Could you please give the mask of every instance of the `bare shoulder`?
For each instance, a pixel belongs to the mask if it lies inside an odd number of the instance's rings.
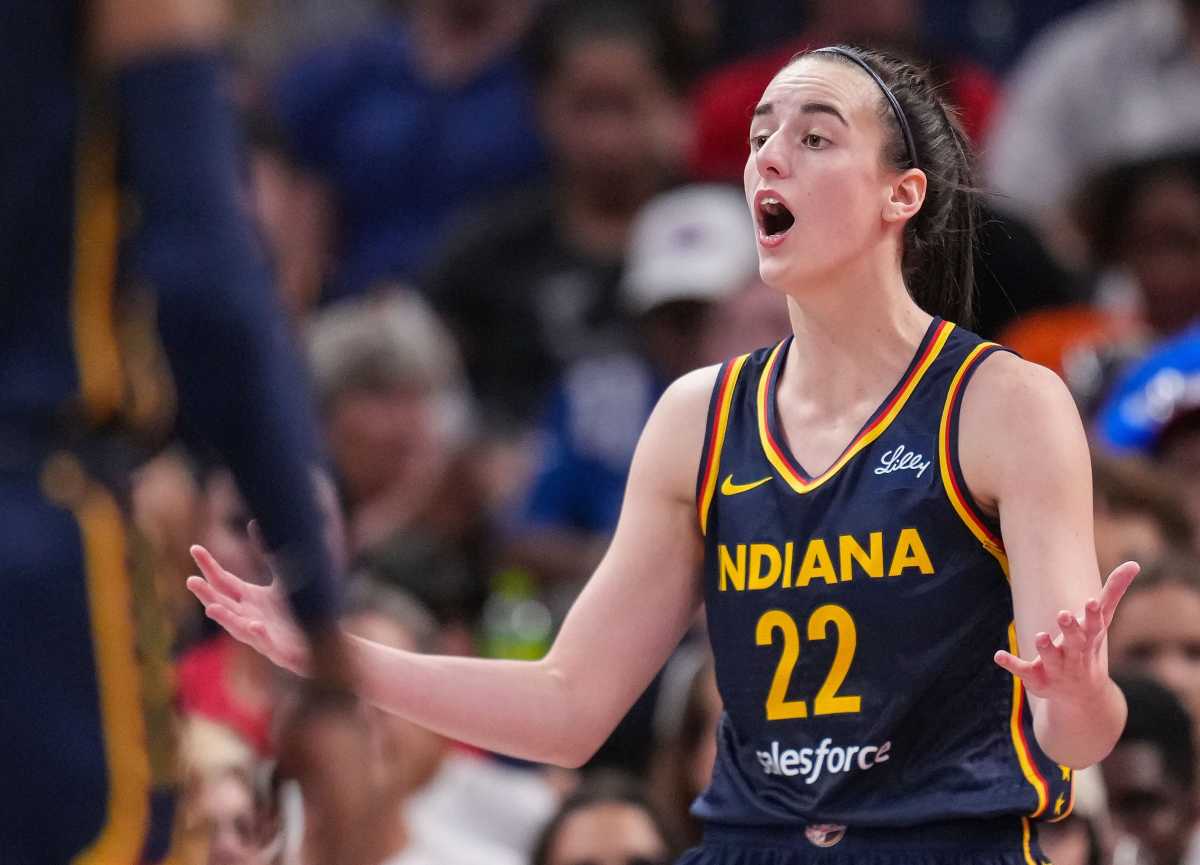
[[[705,418],[710,403],[711,395],[721,368],[721,365],[711,365],[687,373],[674,381],[666,390],[661,401],[661,406],[666,410],[683,414],[698,413],[701,418]]]
[[[1051,420],[1069,417],[1078,423],[1078,413],[1071,395],[1062,379],[1050,369],[1023,359],[1012,353],[997,351],[985,358],[968,384],[963,397],[963,423],[976,418],[1004,429],[1018,430],[1035,426],[1049,413]]]
[[[1013,480],[1028,485],[1089,471],[1086,438],[1078,410],[1064,382],[1053,371],[1004,351],[986,357],[966,387],[961,411],[958,444],[963,471],[976,498],[985,505],[993,506]]]
[[[653,475],[666,486],[672,496],[690,501],[694,496],[695,484],[703,447],[708,411],[720,366],[714,365],[687,373],[672,383],[663,394],[648,421],[635,458],[634,475],[639,474],[638,467],[651,466]]]

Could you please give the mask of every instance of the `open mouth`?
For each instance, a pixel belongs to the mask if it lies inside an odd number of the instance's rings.
[[[764,233],[768,238],[781,236],[787,232],[795,222],[795,217],[779,199],[771,196],[766,196],[759,200],[759,212],[760,220]]]

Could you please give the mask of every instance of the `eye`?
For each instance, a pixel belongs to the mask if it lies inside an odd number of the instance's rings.
[[[750,148],[754,151],[761,149],[769,138],[769,134],[765,133],[757,133],[751,135],[749,140],[750,144]]]
[[[822,149],[827,141],[824,137],[814,133],[808,133],[801,139],[801,143],[806,147],[810,149]]]

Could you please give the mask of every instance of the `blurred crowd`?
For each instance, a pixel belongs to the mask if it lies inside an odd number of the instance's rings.
[[[953,102],[981,157],[978,331],[1061,373],[1076,396],[1093,440],[1097,545],[1103,574],[1128,557],[1146,564],[1111,632],[1110,653],[1130,702],[1130,725],[1112,757],[1081,775],[1074,815],[1042,833],[1057,865],[1200,863],[1195,731],[1200,718],[1200,3],[1195,0],[389,0],[240,0],[228,65],[228,94],[243,122],[245,199],[302,353],[323,431],[327,463],[317,474],[331,543],[346,573],[346,628],[399,649],[520,659],[540,657],[607,545],[640,429],[665,386],[682,372],[778,341],[790,330],[785,302],[758,280],[753,230],[740,188],[750,110],[773,73],[797,49],[836,41],[879,46],[923,61]],[[657,865],[699,837],[687,806],[708,780],[721,708],[701,621],[590,765],[577,773],[477,753],[394,717],[365,709],[375,772],[361,784],[385,817],[378,856],[389,865]],[[247,531],[248,514],[229,471],[209,455],[173,447],[139,471],[135,510],[172,613],[188,784],[188,827],[215,865],[309,865],[323,815],[274,758],[296,683],[208,623],[183,587],[189,542],[203,542],[231,572],[265,583],[272,575]]]

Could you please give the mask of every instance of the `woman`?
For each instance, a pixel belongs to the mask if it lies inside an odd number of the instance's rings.
[[[530,859],[530,865],[665,865],[669,860],[670,841],[666,827],[640,787],[633,779],[617,773],[603,772],[586,780],[562,804],[555,815],[547,822],[535,844]]]
[[[972,189],[965,137],[917,70],[885,55],[836,47],[799,55],[775,76],[754,113],[744,187],[757,224],[761,276],[787,296],[794,335],[777,346],[684,376],[669,388],[647,423],[632,468],[614,540],[546,658],[533,664],[415,656],[360,642],[357,647],[363,697],[448,736],[532,760],[578,765],[596,748],[675,646],[703,598],[725,707],[712,784],[694,807],[706,824],[704,843],[686,863],[801,863],[813,861],[1036,863],[1031,816],[1052,818],[1069,812],[1071,768],[1094,763],[1110,750],[1124,722],[1124,700],[1108,675],[1104,630],[1138,566],[1122,564],[1101,588],[1095,557],[1087,445],[1077,413],[1060,380],[932,314],[966,318],[971,291]],[[306,655],[275,593],[243,584],[195,547],[206,580],[188,581],[213,618],[284,666],[303,671]]]

